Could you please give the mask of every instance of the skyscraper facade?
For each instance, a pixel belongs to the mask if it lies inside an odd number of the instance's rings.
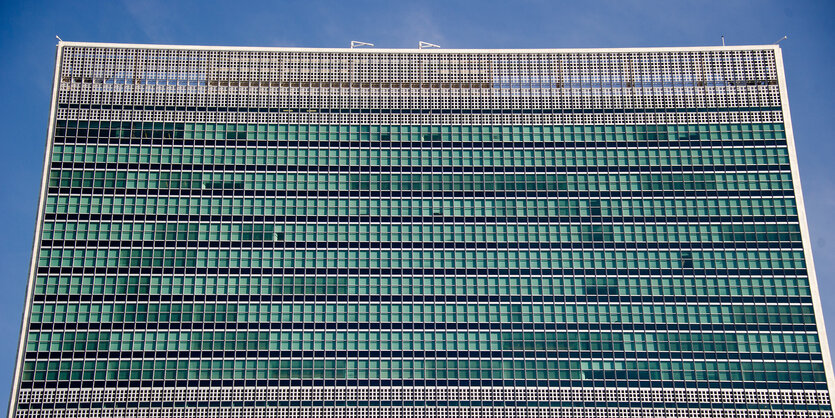
[[[833,379],[801,195],[780,49],[776,46],[575,50],[437,50],[249,48],[60,43],[57,50],[53,97],[33,255],[9,417],[614,417],[833,417],[829,389]]]

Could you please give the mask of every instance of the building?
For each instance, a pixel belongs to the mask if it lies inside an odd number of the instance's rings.
[[[780,49],[776,46],[567,50],[436,50],[247,48],[59,43],[35,244],[9,417],[467,417],[833,417],[829,391],[833,378],[801,194]]]

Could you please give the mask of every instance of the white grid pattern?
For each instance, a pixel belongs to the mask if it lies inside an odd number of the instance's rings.
[[[166,120],[206,122],[337,123],[504,124],[508,123],[571,124],[781,122],[780,111],[755,111],[740,117],[720,110],[695,114],[686,112],[622,113],[626,110],[746,107],[779,107],[780,97],[773,49],[651,52],[608,52],[586,53],[540,52],[491,53],[470,51],[457,53],[363,52],[302,52],[108,48],[83,46],[65,46],[60,77],[59,102],[107,105],[204,107],[277,108],[281,113],[136,110],[59,109],[58,117],[112,120]],[[528,109],[607,109],[614,113],[561,114],[391,114],[319,113],[319,109],[502,109],[509,111]]]
[[[21,389],[19,402],[38,403],[93,402],[138,402],[229,401],[242,400],[261,401],[265,400],[304,401],[336,400],[355,401],[406,400],[410,401],[449,400],[519,401],[524,400],[584,402],[636,402],[743,403],[803,405],[828,405],[830,401],[827,391],[727,389],[672,389],[650,388],[580,388],[576,387],[554,388],[472,387],[302,387],[216,387],[212,388],[109,388],[87,389]]]

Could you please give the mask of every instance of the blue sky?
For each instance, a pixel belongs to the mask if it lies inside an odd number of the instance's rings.
[[[415,47],[420,39],[447,48],[549,48],[687,46],[718,45],[723,34],[728,44],[769,44],[788,34],[788,39],[782,42],[799,164],[819,283],[829,335],[835,335],[835,280],[835,223],[831,218],[835,212],[835,114],[834,74],[835,64],[835,2],[819,1],[516,1],[295,1],[231,2],[154,0],[45,2],[7,0],[0,2],[0,84],[3,151],[0,155],[0,335],[7,336],[0,340],[0,399],[9,390],[19,330],[35,220],[54,61],[56,34],[69,41],[261,46],[344,47],[352,40],[372,42],[379,47]]]

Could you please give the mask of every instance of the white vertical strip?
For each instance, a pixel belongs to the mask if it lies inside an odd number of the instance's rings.
[[[8,411],[8,417],[13,418],[15,414],[24,358],[29,323],[34,291],[34,285],[38,260],[38,255],[43,218],[45,210],[45,201],[48,183],[49,167],[54,135],[54,131],[57,108],[57,97],[59,88],[62,57],[64,42],[59,40],[56,49],[56,56],[54,72],[53,85],[43,164],[41,184],[35,230],[32,247],[29,274],[26,291],[26,298],[21,323],[21,329],[19,343],[10,396]]]
[[[832,390],[835,385],[835,380],[822,309],[822,307],[813,259],[811,243],[802,191],[792,125],[791,121],[787,90],[781,48],[775,45],[774,49],[776,66],[778,73],[778,83],[788,148],[794,193],[797,205],[804,255],[815,314],[816,323],[827,381],[827,388],[831,396]]]

